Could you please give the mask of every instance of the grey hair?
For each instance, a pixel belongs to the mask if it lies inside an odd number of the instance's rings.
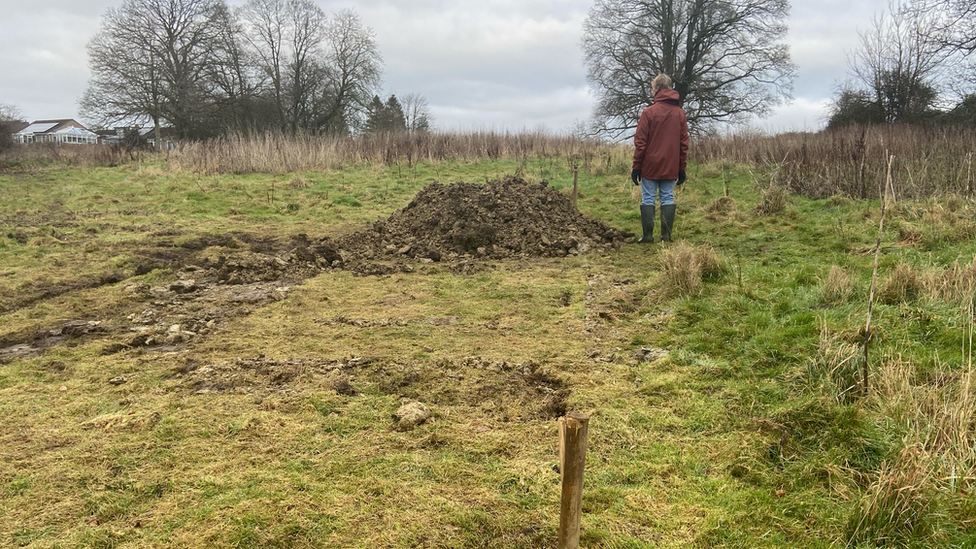
[[[652,90],[655,93],[663,89],[672,89],[673,83],[671,77],[667,75],[662,73],[657,76],[653,79],[651,84]]]

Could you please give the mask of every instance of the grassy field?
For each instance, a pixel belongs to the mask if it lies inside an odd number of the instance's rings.
[[[156,305],[154,288],[175,283],[181,266],[236,250],[286,254],[297,234],[314,238],[353,232],[403,207],[429,182],[483,181],[514,173],[564,189],[573,184],[567,159],[550,156],[509,160],[350,165],[341,170],[273,175],[196,175],[151,162],[108,168],[42,168],[0,176],[0,348],[10,348],[71,326],[83,326],[83,336],[48,346],[37,356],[0,355],[0,547],[392,547],[542,548],[555,546],[559,501],[556,407],[591,414],[583,509],[583,547],[976,547],[976,504],[969,495],[976,480],[976,390],[972,382],[973,288],[976,277],[976,206],[958,197],[892,203],[886,214],[869,359],[870,391],[859,386],[863,338],[881,210],[879,202],[791,197],[749,167],[714,163],[689,167],[690,180],[680,191],[674,245],[627,245],[610,254],[504,261],[466,275],[437,267],[375,278],[334,271],[266,291],[275,298],[213,311],[214,324],[156,350],[131,348],[120,331]],[[626,148],[608,170],[583,170],[579,210],[619,228],[639,232],[637,195],[627,176]],[[407,400],[428,405],[433,417],[414,430],[398,429],[392,414]],[[173,321],[196,305],[169,301]]]

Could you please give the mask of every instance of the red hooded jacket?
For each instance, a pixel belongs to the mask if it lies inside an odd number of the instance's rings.
[[[654,180],[677,180],[679,171],[685,171],[689,141],[689,135],[686,114],[679,105],[679,93],[671,89],[662,89],[655,94],[653,104],[642,111],[634,138],[635,150],[633,165],[633,170],[639,170],[642,178]]]

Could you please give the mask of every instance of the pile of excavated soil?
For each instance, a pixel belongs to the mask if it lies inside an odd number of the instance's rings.
[[[474,258],[493,259],[528,257],[560,257],[619,247],[632,234],[623,232],[602,222],[586,218],[574,207],[569,197],[543,183],[529,183],[519,178],[507,177],[484,184],[456,183],[450,185],[432,184],[421,190],[411,203],[385,220],[376,222],[371,228],[337,240],[323,239],[319,245],[312,247],[316,254],[334,259],[339,256],[345,265],[384,259],[405,258],[434,261],[450,261]]]

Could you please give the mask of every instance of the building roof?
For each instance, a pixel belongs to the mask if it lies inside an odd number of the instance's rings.
[[[18,133],[31,134],[42,133],[46,133],[54,128],[59,124],[55,123],[40,123],[36,122],[31,124],[19,132]]]
[[[21,134],[45,134],[62,133],[91,134],[92,132],[76,121],[72,119],[54,119],[52,120],[38,120],[33,122],[16,133]]]

